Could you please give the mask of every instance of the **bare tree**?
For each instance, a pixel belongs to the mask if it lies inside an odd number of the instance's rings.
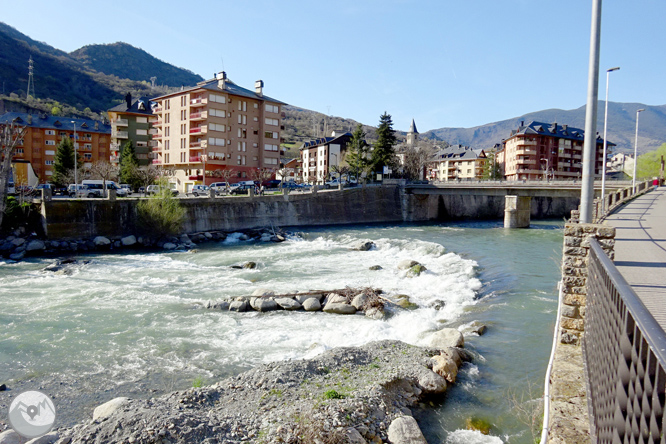
[[[106,189],[106,182],[118,176],[119,171],[118,167],[111,164],[105,160],[102,160],[92,163],[88,169],[90,173],[91,177],[100,178],[103,182],[103,194],[105,198],[107,196]]]
[[[426,146],[418,146],[416,147],[410,147],[406,149],[404,159],[404,171],[407,177],[412,180],[422,180],[424,177],[424,171],[427,164],[431,161],[433,154],[432,149]]]
[[[143,168],[137,168],[133,171],[133,175],[137,178],[140,185],[144,187],[144,195],[146,194],[146,190],[147,186],[153,184],[160,175],[159,169],[152,165],[147,166],[149,167]]]
[[[22,144],[27,127],[19,125],[14,121],[10,123],[0,124],[0,158],[2,158],[0,165],[0,228],[1,226],[4,213],[6,209],[6,200],[8,193],[9,183],[9,179],[11,172],[11,161],[16,151],[17,146]]]

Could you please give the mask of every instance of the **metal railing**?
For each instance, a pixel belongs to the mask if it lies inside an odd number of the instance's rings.
[[[605,444],[636,443],[664,443],[664,417],[666,402],[665,390],[666,386],[666,334],[616,268],[595,239],[591,239],[587,283],[586,330],[583,343],[583,354],[587,374],[592,442]]]
[[[651,189],[651,180],[645,180],[641,182],[637,182],[635,187],[629,186],[620,189],[616,189],[609,192],[604,196],[603,200],[600,198],[595,199],[593,205],[593,214],[594,222],[598,223],[602,221],[618,207],[628,201],[639,195],[643,194]]]

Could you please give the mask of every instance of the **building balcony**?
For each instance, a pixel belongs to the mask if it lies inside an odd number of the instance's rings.
[[[153,113],[158,114],[156,113],[161,113],[163,110],[162,106],[158,106],[153,109]]]
[[[126,131],[112,131],[112,136],[113,138],[122,139],[128,139],[128,132]]]
[[[163,121],[159,120],[152,122],[152,127],[161,127],[163,125]]]
[[[189,158],[189,162],[193,163],[197,163],[201,162],[201,157],[199,156],[190,156]]]
[[[521,139],[520,139],[516,141],[516,145],[519,146],[535,146],[537,145],[537,141],[532,141]]]
[[[208,144],[207,145],[207,140],[201,140],[194,142],[190,142],[189,147],[191,149],[203,149],[207,148]]]
[[[148,142],[148,146],[154,148],[158,146],[158,142],[156,140],[152,140]]]
[[[519,155],[536,155],[536,149],[526,148],[517,147],[516,150],[516,154]]]
[[[206,98],[196,98],[190,100],[190,106],[193,107],[199,107],[207,105],[208,101],[208,99]]]
[[[117,119],[111,123],[113,124],[111,125],[120,126],[128,126],[128,120],[126,119]]]
[[[152,159],[152,164],[161,164],[162,162],[162,160],[160,159]]]
[[[162,135],[158,133],[159,134],[155,134],[151,135],[153,140],[153,141],[157,141],[162,139]]]
[[[537,160],[535,159],[522,159],[520,160],[516,160],[516,164],[519,165],[537,165]]]
[[[570,159],[572,156],[572,154],[570,153],[561,153],[557,156],[561,159]]]
[[[109,161],[112,163],[117,163],[119,160],[119,156],[115,155],[111,155],[109,158]]]
[[[207,119],[208,115],[207,111],[199,111],[201,112],[191,113],[188,120],[192,121],[199,121]]]
[[[582,155],[577,154],[573,154],[572,157],[573,159],[578,160],[582,160]]]
[[[203,126],[191,128],[190,129],[189,131],[190,135],[202,134],[206,134],[207,132],[207,125],[203,125]]]
[[[571,165],[571,163],[567,161],[568,162],[558,162],[558,168],[570,167]]]
[[[188,180],[203,180],[203,175],[193,175],[188,177]]]

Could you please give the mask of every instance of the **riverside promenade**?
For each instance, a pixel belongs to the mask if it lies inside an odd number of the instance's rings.
[[[630,285],[661,327],[666,331],[666,305],[663,300],[666,296],[666,187],[660,187],[656,191],[652,191],[636,198],[606,218],[605,222],[616,228],[614,263],[626,281]]]

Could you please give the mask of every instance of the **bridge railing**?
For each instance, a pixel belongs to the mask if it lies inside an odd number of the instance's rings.
[[[666,334],[657,322],[603,251],[596,239],[591,239],[588,269],[586,321],[583,349],[588,383],[592,442],[604,444],[635,443],[664,443],[664,418],[666,402]]]
[[[613,190],[607,193],[603,199],[599,198],[594,200],[594,206],[593,211],[594,219],[594,223],[598,223],[602,221],[618,207],[631,199],[648,191],[651,187],[651,182],[648,180],[636,183],[636,187],[634,189],[631,185],[623,188]]]

